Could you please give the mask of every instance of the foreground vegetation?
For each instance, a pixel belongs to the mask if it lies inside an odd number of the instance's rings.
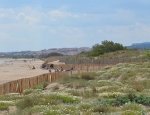
[[[35,89],[28,89],[24,91],[23,95],[12,94],[4,96],[0,96],[0,110],[4,111],[10,111],[10,107],[16,107],[16,110],[11,113],[13,115],[67,115],[65,114],[74,115],[97,115],[101,114],[108,115],[146,115],[150,114],[150,62],[143,63],[119,64],[111,67],[111,66],[106,67],[98,72],[78,74],[70,76],[64,76],[64,78],[60,80],[55,83],[49,85],[45,91],[42,86],[38,87]]]

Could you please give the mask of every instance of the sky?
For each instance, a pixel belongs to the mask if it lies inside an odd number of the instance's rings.
[[[39,50],[52,48],[85,47],[92,47],[94,44],[99,43],[104,40],[109,40],[121,43],[126,46],[133,43],[148,42],[150,41],[150,0],[0,0],[0,52],[20,51],[25,50],[30,50],[34,51]]]

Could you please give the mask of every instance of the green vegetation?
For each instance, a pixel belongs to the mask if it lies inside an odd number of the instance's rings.
[[[8,110],[9,106],[9,104],[5,103],[0,103],[0,110]]]
[[[8,106],[16,106],[19,113],[16,112],[16,114],[28,114],[55,115],[67,115],[65,114],[73,115],[77,115],[81,114],[86,115],[95,115],[99,114],[106,115],[148,115],[150,112],[149,106],[150,108],[150,62],[144,62],[142,63],[132,63],[118,64],[114,66],[109,66],[104,68],[97,72],[77,74],[70,76],[65,76],[61,79],[58,80],[56,86],[50,87],[46,90],[41,89],[29,89],[24,91],[23,95],[12,95],[0,96],[0,101],[9,101],[9,104],[3,103],[0,107],[1,110],[8,110]]]
[[[92,56],[97,56],[101,55],[105,53],[114,52],[120,50],[125,50],[126,49],[123,45],[118,43],[114,43],[113,41],[109,41],[105,40],[104,42],[103,40],[101,44],[97,44],[93,46],[92,51],[89,52],[89,55]]]

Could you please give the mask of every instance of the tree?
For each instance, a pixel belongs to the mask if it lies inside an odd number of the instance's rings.
[[[92,56],[97,56],[101,55],[105,53],[112,52],[120,50],[122,50],[126,49],[123,45],[119,43],[115,43],[112,41],[105,40],[104,42],[103,40],[101,44],[96,44],[92,47],[92,51],[89,53],[91,57]]]

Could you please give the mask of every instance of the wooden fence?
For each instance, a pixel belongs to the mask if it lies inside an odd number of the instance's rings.
[[[90,72],[97,71],[104,67],[108,65],[111,65],[109,64],[69,64],[71,65],[65,65],[64,67],[65,69],[65,66],[67,66],[66,68],[68,67],[69,68],[73,67],[74,69],[73,71],[59,72],[52,73],[48,73],[33,77],[29,78],[25,78],[12,81],[1,84],[0,85],[0,95],[11,93],[21,93],[26,89],[33,88],[38,85],[42,83],[46,82],[50,83],[55,81],[61,78],[66,75],[76,74],[77,73]],[[114,64],[110,64],[112,65],[116,64],[115,62]]]
[[[43,83],[46,82],[50,83],[55,81],[61,78],[66,75],[69,75],[77,73],[87,72],[96,71],[100,69],[100,68],[104,66],[105,65],[93,64],[81,64],[83,65],[79,64],[75,64],[77,65],[67,65],[68,68],[73,67],[74,69],[73,71],[59,72],[52,73],[48,73],[33,77],[20,79],[8,82],[1,84],[0,85],[0,95],[11,93],[21,93],[26,89],[33,88],[38,85]]]

